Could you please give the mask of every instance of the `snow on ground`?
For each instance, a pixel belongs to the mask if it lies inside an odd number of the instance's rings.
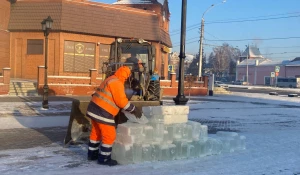
[[[275,87],[265,86],[249,85],[230,85],[229,83],[228,87],[231,88],[235,88],[250,89],[268,89],[272,90],[285,91],[296,92],[300,92],[300,88],[287,88]]]
[[[0,121],[1,119],[0,126],[1,129],[20,128],[40,128],[47,127],[64,126],[64,127],[68,125],[72,102],[66,101],[62,101],[58,102],[49,102],[49,109],[43,109],[41,102],[11,102],[3,103],[5,102],[0,103]]]
[[[160,162],[145,163],[112,167],[101,166],[93,162],[86,161],[86,157],[87,149],[86,145],[77,145],[67,148],[62,147],[60,143],[54,143],[46,147],[41,147],[26,149],[0,151],[0,175],[23,174],[37,175],[40,174],[82,174],[118,174],[127,175],[174,174],[184,174],[191,175],[195,174],[212,175],[220,174],[229,175],[260,175],[279,174],[300,175],[300,151],[299,147],[300,143],[299,134],[300,120],[299,116],[300,110],[300,102],[299,98],[293,98],[273,96],[258,94],[235,93],[230,95],[207,97],[199,97],[203,100],[190,100],[188,104],[190,107],[189,119],[198,121],[209,126],[209,136],[213,136],[213,133],[218,130],[238,131],[240,135],[246,136],[247,149],[243,151],[199,158],[191,159]],[[171,104],[171,101],[167,101],[166,104]]]

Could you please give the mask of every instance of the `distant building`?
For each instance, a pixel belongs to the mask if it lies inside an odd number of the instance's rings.
[[[175,52],[173,52],[170,54],[169,65],[173,65],[174,67],[174,71],[177,75],[178,77],[179,73],[179,63],[180,59],[179,57],[179,53]],[[184,61],[184,74],[186,74],[188,68],[192,62],[195,56],[191,54],[186,54],[186,57]]]
[[[248,46],[244,52],[243,52],[239,58],[239,61],[242,62],[242,61],[247,59],[248,56],[248,59],[264,59],[264,58],[260,52],[259,48],[256,46],[249,46],[249,48]]]
[[[248,81],[250,84],[257,85],[266,85],[270,84],[271,74],[271,72],[275,72],[275,67],[279,65],[280,69],[278,77],[300,77],[300,57],[298,57],[291,60],[277,61],[273,61],[269,59],[262,58],[252,59],[248,60],[241,61],[243,62],[238,63],[236,70],[236,80],[246,80],[247,72],[247,64],[248,66]]]

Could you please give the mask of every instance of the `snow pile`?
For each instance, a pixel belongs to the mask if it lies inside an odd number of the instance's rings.
[[[112,158],[116,160],[121,164],[127,164],[138,163],[148,161],[162,161],[183,159],[221,154],[223,152],[233,152],[236,150],[240,150],[245,149],[245,136],[240,136],[234,132],[217,132],[216,137],[208,137],[208,129],[207,125],[201,125],[200,123],[192,121],[188,121],[189,106],[157,106],[153,107],[143,107],[143,112],[150,122],[144,125],[137,123],[128,122],[123,124],[118,125],[116,143],[113,145]]]

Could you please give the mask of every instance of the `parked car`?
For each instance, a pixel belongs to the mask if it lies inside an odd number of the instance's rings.
[[[229,88],[229,86],[223,82],[219,81],[215,81],[214,86],[216,87]]]
[[[235,85],[243,85],[244,83],[244,81],[238,80],[237,81],[233,81],[232,84]]]

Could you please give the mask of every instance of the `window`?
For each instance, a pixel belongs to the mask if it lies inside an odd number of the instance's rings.
[[[87,43],[72,41],[65,41],[64,46],[64,71],[66,72],[85,73],[89,72],[89,69],[94,69],[95,67],[95,44],[93,43]]]
[[[105,73],[106,69],[106,66],[103,64],[109,61],[110,51],[110,45],[104,44],[100,44],[99,49],[99,65],[98,72],[101,73]]]
[[[27,54],[30,55],[43,55],[44,41],[43,39],[28,39],[27,42]]]

